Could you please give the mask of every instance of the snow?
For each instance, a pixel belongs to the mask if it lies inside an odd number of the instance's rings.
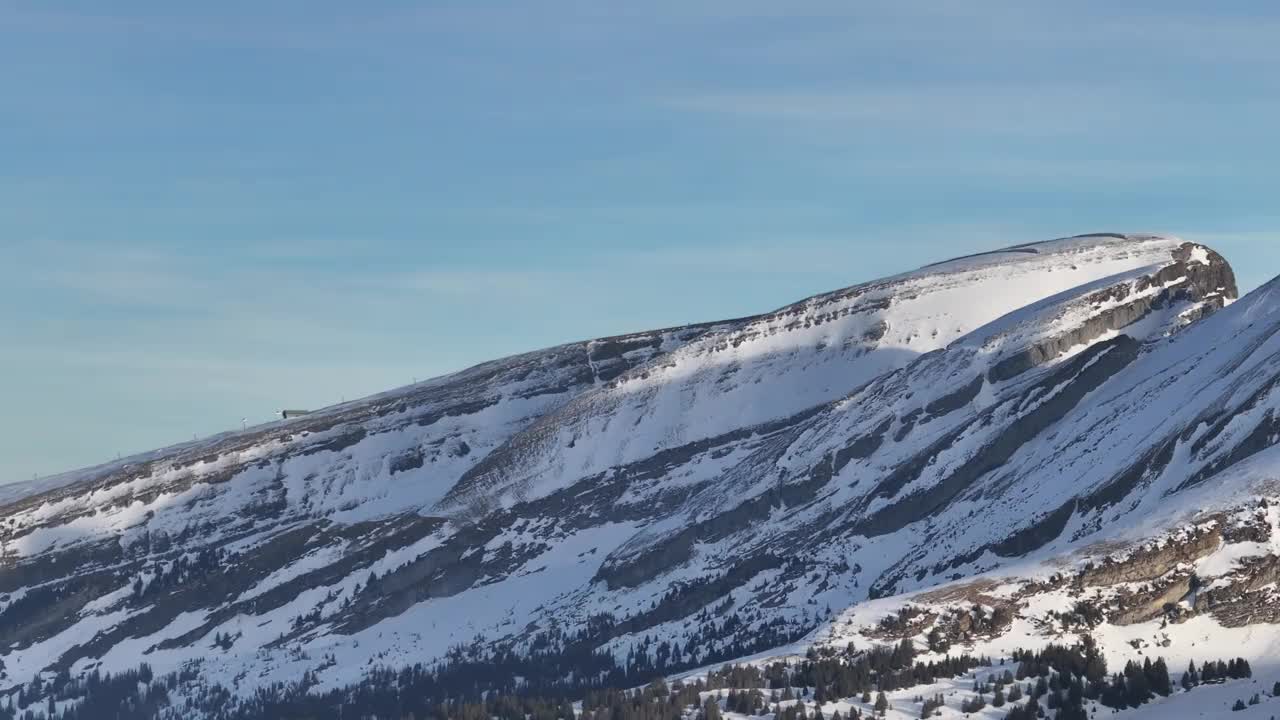
[[[1182,240],[1167,237],[1135,236],[1118,238],[1070,238],[933,265],[914,272],[809,299],[691,343],[607,385],[590,390],[513,437],[500,449],[496,466],[437,506],[448,512],[495,485],[506,502],[543,496],[565,485],[566,479],[584,477],[651,456],[655,452],[788,416],[842,397],[885,373],[901,367],[1014,310],[1080,287],[1101,287],[1114,276],[1148,273],[1156,263],[1169,263]],[[881,327],[883,336],[871,341],[866,334]],[[1061,318],[1064,324],[1079,318]]]
[[[1225,545],[1218,551],[1200,560],[1195,566],[1197,574],[1203,577],[1215,578],[1226,575],[1237,569],[1241,560],[1251,558],[1274,554],[1279,550],[1273,541],[1266,543],[1249,542]]]
[[[276,571],[239,596],[237,602],[249,600],[311,571],[325,567],[339,560],[348,546],[347,542],[339,542],[312,550],[295,561]]]
[[[1114,717],[1120,720],[1190,720],[1196,718],[1262,720],[1280,714],[1280,701],[1269,695],[1270,685],[1248,681],[1232,681],[1219,685],[1204,685],[1187,692],[1178,691],[1168,698],[1158,698],[1140,708],[1116,711],[1092,702],[1085,704],[1090,717]],[[972,690],[976,675],[984,680],[990,674],[1000,674],[1007,668],[997,666],[989,668],[981,668],[967,675],[905,690],[886,693],[890,706],[884,716],[888,720],[917,720],[921,713],[921,705],[913,699],[918,696],[929,698],[941,694],[946,704],[935,716],[948,720],[958,718],[983,718],[991,720],[1003,720],[1014,704],[1026,705],[1026,699],[997,708],[989,706],[975,713],[961,713],[958,708],[961,702],[976,696]],[[865,717],[877,717],[872,703],[862,703],[858,698],[849,698],[836,702],[822,703],[821,710],[826,718],[838,711],[845,718],[854,707]],[[1259,694],[1260,704],[1232,713],[1232,707],[1237,700],[1248,702],[1253,694]],[[782,708],[803,704],[811,713],[815,705],[811,698],[780,702]],[[741,719],[755,717],[759,720],[772,720],[775,715],[749,716],[725,711],[721,714],[726,718]],[[728,690],[704,692],[701,697],[727,697]],[[1053,711],[1049,710],[1047,717],[1053,717]]]
[[[88,638],[92,638],[98,633],[109,629],[129,618],[134,612],[119,610],[111,612],[90,615],[80,619],[68,630],[23,649],[21,653],[11,653],[4,656],[6,668],[9,677],[25,682],[50,665],[68,651]],[[136,667],[136,661],[129,667]]]
[[[300,645],[301,652],[312,659],[331,653],[338,663],[320,673],[317,693],[357,681],[372,663],[395,667],[441,656],[452,646],[472,640],[479,635],[498,637],[522,630],[525,619],[569,590],[583,585],[597,570],[602,556],[585,552],[630,534],[632,527],[625,525],[608,525],[570,537],[530,562],[531,571],[481,586],[466,594],[432,599],[414,606],[409,611],[351,636],[319,636]],[[275,681],[288,681],[315,662],[276,657],[267,663],[257,662],[263,670],[258,676],[242,680],[240,690],[246,690]],[[224,671],[232,678],[245,659],[233,656],[228,660],[205,665],[216,678]]]
[[[321,690],[356,681],[372,666],[436,661],[452,646],[476,640],[521,642],[527,628],[580,627],[593,613],[638,616],[678,583],[717,577],[751,554],[783,546],[819,580],[789,584],[776,568],[761,572],[727,593],[750,623],[779,619],[807,628],[846,607],[805,641],[772,653],[803,652],[809,642],[844,643],[906,601],[903,597],[867,601],[875,582],[896,572],[894,592],[947,589],[952,572],[983,580],[985,595],[1011,598],[1024,578],[1042,577],[1120,544],[1142,542],[1268,488],[1280,457],[1272,448],[1216,474],[1211,484],[1182,487],[1199,470],[1223,460],[1280,407],[1268,384],[1280,371],[1280,314],[1269,286],[1211,318],[1181,328],[1197,305],[1160,306],[1133,323],[1066,347],[1018,377],[996,381],[990,372],[1000,360],[1084,326],[1121,306],[1184,287],[1187,276],[1149,285],[1183,241],[1168,237],[1067,238],[951,262],[806,300],[769,314],[707,327],[642,334],[625,356],[635,367],[610,381],[606,352],[616,339],[579,343],[508,359],[291,420],[161,451],[1,493],[5,556],[21,561],[113,541],[132,549],[144,536],[193,537],[190,544],[249,554],[287,531],[312,526],[351,538],[307,546],[234,599],[245,602],[344,559],[365,541],[364,530],[424,515],[443,515],[428,535],[292,597],[280,607],[213,616],[218,607],[197,607],[78,666],[123,669],[144,659],[162,673],[198,659],[210,678],[240,692],[296,679],[332,654],[338,663],[320,671]],[[477,499],[508,507],[581,483],[586,487],[620,478],[629,483],[600,517],[525,516],[469,549],[468,560],[495,557],[509,544],[532,555],[508,573],[482,577],[460,593],[433,595],[361,631],[341,634],[342,604],[373,571],[383,576],[433,552],[461,532]],[[1123,333],[1144,342],[1138,359],[1093,390],[1038,436],[974,479],[928,518],[877,534],[850,531],[882,509],[936,488],[1037,411],[1067,395],[1081,372],[1113,359],[1114,347],[1074,365],[1068,361]],[[601,569],[642,555],[698,523],[715,521],[744,501],[809,480],[820,467],[838,470],[810,499],[774,502],[731,531],[698,537],[690,552],[636,587],[609,590],[597,577]],[[1201,616],[1170,631],[1149,625],[1100,630],[1110,661],[1134,656],[1130,641],[1158,642],[1163,632],[1177,635],[1166,657],[1275,656],[1278,634],[1264,629],[1229,630]],[[13,677],[27,678],[75,645],[148,608],[122,611],[129,586],[113,588],[84,607],[74,627],[38,645],[0,652]],[[1022,559],[999,557],[990,546],[1068,502],[1079,503],[1062,534]],[[1151,470],[1127,504],[1086,508],[1084,499],[1172,437],[1168,466]],[[1226,545],[1195,565],[1204,578],[1226,578],[1246,559],[1280,551],[1269,542]],[[972,648],[998,657],[1048,639],[1022,618],[1009,634]],[[685,642],[697,622],[684,616],[637,632]],[[854,439],[882,435],[875,451],[836,467],[835,459]],[[1029,601],[1031,616],[1071,606],[1066,593],[1045,593]],[[222,619],[185,647],[158,650],[157,644],[201,627],[210,616]],[[923,454],[920,472],[886,491],[888,475]],[[982,378],[977,394],[953,411],[933,405],[973,385]],[[895,714],[918,716],[908,697],[930,689],[894,696]],[[321,623],[290,639],[295,619],[314,612]],[[606,647],[622,656],[637,636],[623,634]],[[702,441],[680,461],[653,456]],[[214,632],[236,637],[228,651],[210,647]],[[1192,246],[1193,262],[1209,263],[1208,251]],[[764,604],[761,587],[778,591],[776,603]],[[807,531],[825,533],[820,542],[795,539]],[[1217,426],[1214,442],[1197,445]]]

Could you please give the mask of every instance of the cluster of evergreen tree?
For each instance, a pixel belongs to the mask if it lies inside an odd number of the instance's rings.
[[[1031,677],[1048,678],[1055,672],[1084,677],[1090,682],[1098,682],[1105,678],[1107,673],[1106,663],[1093,638],[1086,635],[1077,646],[1068,646],[1051,644],[1038,651],[1015,651],[1011,659],[1018,663],[1013,679],[1020,681]]]
[[[1122,673],[1114,675],[1100,694],[1100,700],[1105,706],[1115,709],[1136,708],[1148,702],[1157,695],[1167,697],[1173,692],[1173,688],[1166,663],[1162,657],[1153,662],[1147,657],[1141,665],[1134,661],[1128,661]]]
[[[961,712],[967,714],[976,713],[981,711],[987,707],[987,702],[984,696],[980,694],[974,697],[962,700],[960,707]]]
[[[1262,700],[1260,694],[1256,693],[1250,698],[1247,704],[1242,700],[1238,699],[1233,706],[1232,710],[1237,712],[1242,711],[1247,709],[1247,707],[1261,704]]]
[[[231,633],[226,633],[216,632],[213,645],[225,651],[230,649],[234,644],[235,640],[240,636],[240,632],[233,636]]]
[[[1209,661],[1204,663],[1198,671],[1193,660],[1179,682],[1183,689],[1188,691],[1202,684],[1219,684],[1228,680],[1251,678],[1253,673],[1249,662],[1241,657],[1228,661]],[[1280,690],[1280,684],[1277,684],[1277,690]]]
[[[784,706],[776,705],[771,707],[768,711],[777,720],[861,720],[862,714],[854,707],[848,715],[841,715],[838,711],[834,711],[829,715],[823,713],[818,705],[808,706],[802,703],[797,703]],[[717,716],[710,714],[704,709],[703,713],[694,720],[711,720]],[[889,706],[885,700],[885,707]]]
[[[785,689],[797,688],[811,689],[814,702],[824,703],[876,691],[892,691],[936,682],[940,679],[959,676],[978,666],[989,664],[990,660],[967,655],[923,663],[915,663],[916,649],[910,639],[893,646],[878,646],[861,652],[850,646],[841,651],[828,648],[823,650],[811,649],[804,659],[797,663],[774,662],[764,667],[731,666],[710,673],[708,680],[710,687]]]
[[[170,562],[156,565],[153,569],[153,576],[145,583],[141,576],[135,579],[132,588],[132,595],[135,601],[141,601],[173,589],[181,587],[217,572],[221,572],[222,568],[235,563],[233,558],[227,557],[224,551],[210,548],[204,548],[195,553],[181,555]]]
[[[582,702],[581,720],[681,720],[688,710],[702,706],[704,715],[720,717],[720,705],[718,700],[709,697],[703,706],[700,695],[708,689],[702,681],[691,683],[673,683],[669,687],[665,681],[658,680],[638,691],[626,691],[611,689],[588,693]],[[729,708],[755,706],[753,700],[744,693],[742,698],[734,696],[728,700]]]
[[[922,720],[933,716],[939,710],[945,706],[943,695],[939,694],[931,698],[920,698],[919,700],[922,704],[921,716]]]
[[[974,685],[975,696],[961,701],[960,710],[965,713],[973,713],[981,711],[989,705],[996,708],[1004,707],[1008,702],[1022,698],[1022,692],[1015,682],[1013,671],[1006,670],[1001,674],[990,674],[985,681],[979,678],[975,678]],[[988,702],[987,695],[992,695]],[[1006,695],[1006,687],[1010,688]]]
[[[730,690],[725,699],[725,706],[727,710],[746,715],[760,715],[766,706],[764,694],[757,690],[748,690],[742,691]]]
[[[1056,720],[1087,720],[1086,700],[1097,700],[1106,686],[1107,665],[1093,639],[1086,635],[1078,645],[1070,646],[1052,644],[1038,651],[1015,651],[1012,659],[1018,663],[1015,672],[1006,672],[997,685],[996,694],[1002,705],[996,705],[996,698],[991,702],[994,707],[1013,704],[1005,717],[1014,720],[1028,720],[1045,717],[1045,707],[1054,712]],[[1035,678],[1035,684],[1028,683],[1024,690],[1018,683]],[[1025,696],[1028,702],[1021,705],[1015,704]],[[1006,694],[1003,690],[1004,684],[1010,686]]]
[[[1148,658],[1140,665],[1134,661],[1128,662],[1123,673],[1113,676],[1101,695],[1100,700],[1106,706],[1117,709],[1141,706],[1157,695],[1167,697],[1174,691],[1165,661],[1161,656],[1153,662]],[[1219,683],[1234,679],[1246,679],[1252,677],[1252,669],[1248,661],[1242,658],[1230,660],[1206,661],[1200,670],[1196,670],[1195,663],[1191,662],[1180,683],[1184,690],[1190,690],[1203,683]]]
[[[908,639],[893,646],[879,646],[860,652],[851,646],[842,651],[811,649],[804,659],[797,663],[772,663],[762,668],[753,666],[728,666],[709,674],[708,685],[712,688],[762,688],[772,690],[773,713],[781,720],[790,720],[811,717],[803,704],[788,702],[808,697],[815,703],[812,718],[822,715],[817,707],[831,701],[860,696],[863,703],[872,704],[876,712],[883,715],[889,706],[885,692],[934,683],[940,679],[960,676],[975,667],[991,664],[989,659],[969,656],[951,657],[926,663],[915,663],[916,649]],[[922,717],[928,717],[944,704],[939,696],[929,699],[917,698],[922,705]],[[855,720],[860,717],[855,708],[847,720]],[[737,710],[746,714],[761,714],[753,711]]]
[[[114,675],[93,671],[81,678],[72,678],[66,669],[46,681],[36,677],[31,683],[19,687],[6,704],[0,702],[0,720],[34,720],[38,718],[62,720],[96,720],[108,718],[115,720],[149,720],[171,705],[171,694],[182,684],[196,679],[194,673],[172,673],[163,677],[155,677],[149,665],[144,663],[135,669]]]
[[[1012,708],[1006,716],[1006,720],[1037,720],[1046,716],[1043,709],[1037,701],[1030,701],[1024,705],[1017,705]]]
[[[19,630],[65,599],[92,589],[83,579],[73,578],[64,583],[30,586],[22,596],[13,597],[0,613],[0,643],[13,636],[6,629]]]
[[[1028,686],[1025,695],[1030,699],[1025,705],[1013,707],[1007,716],[1007,720],[1027,720],[1044,716],[1041,699],[1058,720],[1086,720],[1085,700],[1093,700],[1115,710],[1140,707],[1158,696],[1167,697],[1175,691],[1166,662],[1163,657],[1128,662],[1123,671],[1108,677],[1105,663],[1091,638],[1086,636],[1080,645],[1073,647],[1051,645],[1038,652],[1018,651],[1013,656],[1019,663],[1014,679],[1018,681],[1035,677],[1037,683]],[[1246,659],[1229,661],[1209,661],[1198,672],[1193,662],[1182,677],[1182,687],[1188,690],[1203,682],[1215,682],[1251,677],[1252,671]],[[1023,696],[1015,683],[1007,696],[1008,702],[1015,702]],[[984,704],[969,703],[967,712],[980,710]]]

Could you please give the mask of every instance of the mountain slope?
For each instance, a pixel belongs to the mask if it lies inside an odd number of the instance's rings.
[[[865,612],[865,601],[1023,567],[1028,584],[1044,574],[1039,565],[1101,543],[1133,543],[1165,535],[1207,504],[1206,488],[1220,487],[1219,512],[1239,513],[1261,490],[1253,484],[1272,454],[1278,300],[1271,285],[1237,303],[1230,266],[1206,247],[1166,237],[1102,235],[1051,241],[954,261],[805,301],[764,316],[572,345],[513,358],[302,418],[64,478],[54,488],[27,488],[1,509],[0,693],[43,670],[122,670],[144,659],[160,672],[198,666],[192,687],[221,686],[240,696],[306,676],[312,693],[365,681],[374,666],[399,667],[453,656],[499,675],[497,651],[539,661],[502,660],[507,675],[585,671],[601,649],[637,672],[661,672],[729,659],[842,626],[836,611]],[[1245,611],[1209,594],[1204,611],[1241,616]]]
[[[704,337],[579,396],[511,438],[465,475],[439,506],[445,511],[474,497],[486,502],[542,496],[576,479],[730,431],[785,418],[834,399],[1017,308],[1095,280],[1143,266],[1167,262],[1181,241],[1164,237],[1095,235],[1026,245],[936,264],[914,272],[816,297]]]

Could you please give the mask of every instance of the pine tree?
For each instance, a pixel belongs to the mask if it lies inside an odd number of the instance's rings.
[[[1166,697],[1172,694],[1172,686],[1167,665],[1163,657],[1159,657],[1151,666],[1151,670],[1148,674],[1152,691],[1162,696]]]
[[[895,649],[892,661],[894,669],[899,669],[907,667],[913,664],[916,653],[914,643],[908,638],[903,638]]]
[[[1152,695],[1149,682],[1143,668],[1131,660],[1126,666],[1124,673],[1125,683],[1125,698],[1128,705],[1133,708],[1137,708],[1149,701]]]
[[[1100,683],[1105,679],[1107,672],[1105,660],[1095,648],[1091,648],[1091,653],[1087,657],[1084,672],[1085,678],[1092,683]]]

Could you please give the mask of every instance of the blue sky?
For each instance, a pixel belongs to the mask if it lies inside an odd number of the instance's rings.
[[[0,2],[0,398],[0,482],[54,472],[259,420],[281,406],[319,406],[439,374],[487,358],[570,340],[761,311],[813,294],[957,254],[1089,231],[1168,231],[1207,242],[1229,256],[1247,287],[1280,273],[1276,169],[1280,164],[1280,13],[1272,3],[855,1],[653,0],[644,3],[570,2]]]

